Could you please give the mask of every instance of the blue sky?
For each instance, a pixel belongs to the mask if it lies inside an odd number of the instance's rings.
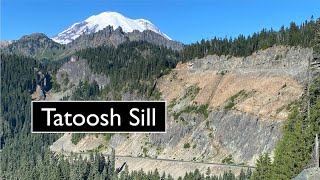
[[[159,1],[135,0],[1,0],[1,40],[13,40],[18,39],[24,35],[36,32],[42,32],[51,37],[72,25],[73,23],[81,21],[92,15],[107,11],[116,11],[130,18],[141,18],[148,19],[165,33],[175,40],[185,43],[190,43],[198,40],[211,38],[215,36],[221,37],[230,36],[236,36],[240,34],[248,35],[264,28],[268,28],[279,29],[281,25],[288,26],[291,20],[299,24],[305,20],[309,20],[312,14],[317,19],[320,15],[320,0],[225,0],[163,0]]]

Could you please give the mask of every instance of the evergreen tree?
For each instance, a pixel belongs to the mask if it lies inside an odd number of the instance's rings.
[[[196,58],[202,58],[210,54],[222,55],[243,56],[249,56],[254,52],[268,48],[274,45],[286,45],[293,46],[312,47],[313,42],[312,42],[315,36],[315,23],[312,18],[309,22],[307,21],[298,26],[293,21],[287,29],[283,25],[278,32],[271,29],[269,30],[263,29],[259,32],[249,36],[240,35],[234,39],[230,38],[219,38],[215,37],[212,39],[207,41],[203,40],[186,46],[181,54],[181,61],[187,61]]]
[[[257,161],[256,166],[257,166],[253,174],[252,179],[257,180],[267,180],[271,179],[272,175],[271,162],[271,160],[268,153],[263,154],[265,155],[261,155]]]

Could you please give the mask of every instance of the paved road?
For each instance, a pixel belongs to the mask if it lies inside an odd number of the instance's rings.
[[[207,162],[201,162],[191,161],[179,160],[169,159],[157,158],[139,157],[126,156],[116,155],[116,158],[128,158],[144,160],[162,161],[172,162],[181,163],[191,163],[198,164],[209,165],[213,165],[227,167],[231,167],[248,168],[253,169],[257,167],[253,166],[246,165],[234,164],[225,164],[221,163]],[[87,155],[91,154],[87,152],[84,152],[80,153],[73,153],[75,154]],[[104,156],[110,156],[110,154],[103,153]]]

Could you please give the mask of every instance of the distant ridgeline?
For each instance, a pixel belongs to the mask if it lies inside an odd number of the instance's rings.
[[[3,53],[15,54],[32,57],[38,60],[58,60],[72,55],[78,51],[88,48],[93,48],[101,46],[105,46],[116,47],[123,43],[138,41],[148,42],[154,45],[165,47],[177,51],[182,51],[183,45],[179,42],[167,39],[159,34],[149,30],[142,31],[144,32],[136,31],[126,33],[122,31],[121,26],[114,30],[112,26],[108,26],[103,29],[95,33],[89,34],[84,34],[68,44],[60,44],[47,37],[44,33],[36,33],[24,36],[20,39],[0,49]]]

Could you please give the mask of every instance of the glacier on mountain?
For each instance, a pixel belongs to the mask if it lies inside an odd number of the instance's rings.
[[[138,29],[141,33],[145,30],[150,30],[159,34],[169,40],[173,40],[171,38],[162,32],[153,24],[149,21],[144,19],[131,19],[126,17],[119,13],[115,12],[104,12],[98,15],[94,15],[81,22],[76,23],[71,26],[65,30],[53,37],[52,36],[52,40],[61,44],[67,44],[77,38],[83,34],[88,34],[97,32],[110,25],[115,29],[120,26],[124,32],[131,32]]]

